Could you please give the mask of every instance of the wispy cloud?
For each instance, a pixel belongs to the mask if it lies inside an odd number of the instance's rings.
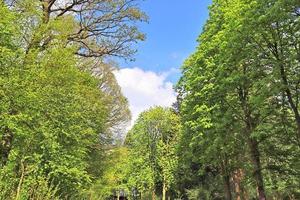
[[[170,54],[170,57],[173,59],[180,59],[181,56],[180,55],[178,52],[174,52]]]

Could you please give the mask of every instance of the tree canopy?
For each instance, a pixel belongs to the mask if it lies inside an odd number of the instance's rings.
[[[128,100],[123,96],[121,88],[113,74],[118,68],[117,58],[132,59],[135,52],[135,43],[145,39],[137,24],[148,20],[146,14],[139,9],[139,0],[0,0],[0,199],[15,200],[91,199],[110,200],[116,199],[141,200],[155,199],[170,200],[234,200],[293,200],[300,199],[300,60],[300,0],[213,0],[209,10],[209,17],[198,39],[198,47],[183,63],[181,76],[175,87],[177,100],[172,107],[154,106],[142,112],[126,134],[127,129],[131,119]]]

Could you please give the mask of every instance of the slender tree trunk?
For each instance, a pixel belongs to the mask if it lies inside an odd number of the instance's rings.
[[[263,179],[261,171],[260,154],[258,148],[258,144],[256,140],[249,138],[248,140],[250,147],[250,152],[253,166],[254,170],[254,176],[257,186],[258,199],[261,200],[266,200],[266,197],[264,187]]]
[[[166,191],[168,190],[166,189],[166,183],[165,183],[165,180],[163,181],[163,190],[162,190],[162,194],[163,196],[162,196],[162,200],[166,200]],[[164,178],[165,179],[165,178]]]
[[[1,156],[0,167],[1,167],[5,166],[8,160],[9,155],[12,148],[13,136],[13,134],[10,129],[6,127],[4,130],[4,133],[3,133],[0,145],[0,150]]]
[[[43,10],[43,21],[45,24],[49,22],[50,16],[50,0],[43,0],[42,4]]]
[[[224,155],[224,158],[221,164],[221,170],[223,178],[224,187],[224,191],[226,199],[227,200],[232,200],[231,186],[230,183],[230,176],[227,169],[228,168],[228,164],[227,155]]]
[[[273,54],[276,58],[279,64],[280,72],[280,77],[284,86],[284,92],[286,93],[287,97],[289,103],[293,113],[294,113],[294,116],[297,128],[297,136],[300,141],[300,113],[298,109],[298,102],[295,102],[293,98],[293,95],[291,91],[287,73],[285,68],[284,59],[283,47],[281,46],[283,45],[281,39],[278,44],[274,45],[275,47],[275,51],[273,51]],[[296,94],[295,94],[296,96],[298,95]],[[277,47],[279,46],[280,48]]]
[[[300,114],[298,109],[298,105],[294,102],[292,92],[291,92],[288,80],[285,69],[282,63],[280,66],[280,73],[282,81],[285,87],[285,92],[287,96],[288,101],[294,114],[296,124],[297,128],[297,135],[300,140]]]
[[[56,0],[40,0],[40,1],[42,5],[42,15],[43,13],[42,22],[44,24],[48,24],[50,19],[50,17],[51,7]],[[25,59],[25,63],[27,63],[28,57],[28,55],[31,49],[33,49],[39,47],[41,41],[38,39],[37,38],[36,34],[33,34],[33,36],[26,50]]]
[[[226,198],[226,200],[232,200],[231,188],[230,183],[230,179],[229,175],[226,175],[222,178],[224,178],[224,187]]]
[[[254,124],[250,114],[248,112],[246,119],[247,119],[246,126],[247,141],[249,146],[251,159],[253,167],[253,174],[257,187],[258,199],[261,200],[266,200],[266,198],[263,180],[263,176],[261,170],[260,154],[259,150],[258,143],[256,140],[256,139],[251,138],[251,134],[253,131],[253,124]]]
[[[260,154],[257,140],[252,138],[251,135],[254,130],[255,126],[257,126],[257,123],[258,119],[254,119],[251,115],[251,111],[247,101],[248,101],[248,88],[240,88],[239,93],[240,98],[243,108],[244,113],[245,131],[245,136],[247,137],[247,141],[250,151],[250,155],[252,163],[253,169],[253,174],[257,187],[258,199],[261,200],[266,200],[265,190],[264,187],[263,178],[261,170]]]
[[[260,152],[259,153],[258,143],[256,140],[256,139],[251,138],[251,134],[253,131],[253,120],[249,112],[247,112],[246,117],[246,128],[247,140],[250,151],[250,154],[252,162],[253,168],[253,175],[256,182],[257,187],[258,199],[261,200],[266,200],[266,197],[264,187],[263,179],[261,171]]]
[[[156,200],[155,188],[154,190],[153,188],[152,193],[152,200]]]
[[[16,195],[15,200],[18,200],[20,197],[21,188],[23,183],[25,173],[25,169],[24,162],[25,161],[21,160],[21,165],[20,163],[21,167],[20,165],[21,171],[21,175],[18,185]]]
[[[300,138],[300,118],[298,121],[297,119],[297,123],[298,135],[299,140]]]

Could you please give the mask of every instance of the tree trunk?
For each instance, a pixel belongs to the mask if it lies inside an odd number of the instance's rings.
[[[18,200],[20,196],[21,189],[23,182],[25,173],[25,169],[24,162],[25,161],[21,160],[20,169],[21,167],[21,175],[18,185],[15,199]]]
[[[51,6],[52,6],[55,1],[56,0],[40,0],[42,5],[42,12],[43,16],[42,20],[43,24],[48,24],[50,19]],[[34,33],[32,38],[25,52],[26,52],[25,57],[25,61],[24,63],[26,64],[28,60],[28,54],[32,48],[33,49],[39,47],[41,40],[37,38],[36,34]]]
[[[244,176],[244,173],[242,169],[239,169],[235,171],[233,176],[232,180],[234,184],[235,199],[238,200],[249,200],[249,198],[245,189],[242,185],[242,180]]]
[[[247,119],[246,126],[247,141],[249,146],[251,159],[253,167],[253,174],[257,187],[258,199],[261,200],[266,200],[266,197],[264,187],[263,178],[261,170],[260,154],[258,146],[258,141],[257,143],[256,139],[251,138],[251,133],[253,132],[253,128],[254,124],[250,114],[248,112],[246,119]]]
[[[1,156],[0,167],[1,167],[5,166],[8,160],[9,155],[12,147],[13,138],[13,134],[9,128],[8,130],[7,126],[4,130],[4,135],[3,133],[0,145],[0,150]]]
[[[266,197],[264,187],[263,179],[261,171],[260,152],[259,154],[258,143],[255,138],[254,140],[251,136],[254,130],[257,125],[257,121],[260,119],[256,119],[251,116],[251,112],[250,107],[248,103],[249,94],[248,93],[248,88],[240,88],[239,93],[240,100],[242,104],[244,114],[245,130],[245,134],[250,151],[250,155],[252,163],[253,169],[253,174],[257,187],[258,199],[261,200],[266,200]]]
[[[228,168],[228,164],[227,155],[224,155],[224,159],[222,160],[221,167],[221,172],[223,177],[224,189],[225,196],[226,200],[232,200],[231,186],[230,183],[230,177],[229,173],[230,174],[227,169]]]
[[[242,200],[241,195],[241,180],[240,169],[239,169],[235,171],[232,179],[233,181],[234,186],[234,190],[236,198],[234,199],[238,200]]]
[[[258,144],[256,140],[249,138],[248,140],[250,148],[250,152],[253,166],[254,170],[253,172],[254,174],[254,178],[256,182],[257,186],[258,199],[261,200],[266,200],[266,197],[264,187],[263,179],[261,171],[260,154],[258,148]]]
[[[231,188],[230,183],[230,179],[229,175],[225,175],[224,178],[224,187],[226,198],[226,200],[232,200]]]
[[[162,200],[166,200],[166,191],[167,191],[165,182],[164,180],[163,185],[162,196]]]
[[[152,200],[155,200],[156,198],[155,189],[153,189],[152,192]]]
[[[249,199],[249,194],[247,190],[243,189],[243,197],[242,195],[243,199],[244,200],[249,200],[250,198]]]
[[[45,24],[49,22],[50,16],[50,4],[49,0],[43,0],[42,4],[43,10],[43,21]]]
[[[299,140],[300,138],[300,114],[298,109],[298,105],[296,105],[293,99],[292,92],[291,92],[288,80],[285,69],[282,63],[280,66],[280,73],[282,81],[285,87],[285,92],[287,96],[288,101],[292,110],[294,114],[296,124],[297,128],[297,134]]]

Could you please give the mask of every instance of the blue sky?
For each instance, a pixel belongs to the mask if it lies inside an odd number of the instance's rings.
[[[120,62],[121,69],[115,72],[116,77],[124,95],[129,101],[129,105],[132,115],[131,125],[127,126],[130,128],[141,112],[154,106],[159,106],[170,107],[176,100],[176,95],[173,86],[177,81],[180,76],[180,67],[186,58],[195,51],[196,46],[198,45],[196,41],[208,17],[208,7],[211,3],[211,0],[146,0],[141,2],[141,9],[146,12],[149,17],[149,23],[140,24],[141,31],[145,33],[147,37],[145,42],[138,43],[138,52],[135,57],[135,62]]]
[[[197,44],[196,39],[201,32],[204,24],[208,16],[208,11],[207,7],[211,4],[211,0],[146,0],[141,2],[141,9],[146,12],[149,17],[149,23],[144,23],[140,25],[141,31],[145,33],[147,37],[146,41],[138,44],[138,52],[135,57],[137,61],[133,62],[122,63],[121,67],[138,67],[146,70],[150,70],[156,72],[164,72],[174,68],[178,69],[186,58],[194,51]],[[179,74],[172,73],[174,77],[170,76],[167,78],[175,83]]]

